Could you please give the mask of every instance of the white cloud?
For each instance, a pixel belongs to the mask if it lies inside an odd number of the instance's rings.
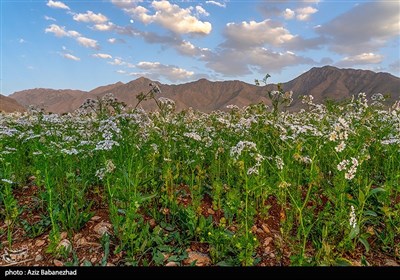
[[[335,65],[343,67],[348,67],[357,65],[372,64],[377,64],[382,62],[383,58],[383,56],[379,54],[371,53],[364,53],[356,55],[352,56],[349,56],[344,58]]]
[[[295,12],[292,10],[288,8],[287,7],[283,13],[283,17],[288,20],[289,19],[293,19],[295,15]]]
[[[210,15],[204,8],[200,6],[196,6],[195,8],[198,15],[208,16]]]
[[[123,62],[120,58],[116,58],[111,62],[109,62],[109,64],[114,65],[122,65],[123,63]]]
[[[53,33],[55,36],[60,37],[69,37],[73,38],[82,46],[97,49],[99,49],[99,46],[96,40],[84,37],[78,32],[73,30],[66,30],[64,26],[59,26],[55,24],[53,24],[49,26],[49,27],[45,29],[45,33]]]
[[[98,31],[110,31],[114,30],[116,26],[111,22],[106,23],[96,24],[93,26],[93,30],[94,29]]]
[[[84,14],[80,13],[74,15],[73,18],[75,21],[84,22],[91,22],[96,23],[98,24],[103,23],[108,21],[108,18],[102,14],[100,13],[96,14],[91,11],[86,11],[88,12]]]
[[[65,27],[61,27],[55,24],[51,24],[48,28],[45,29],[45,33],[53,33],[55,36],[60,37],[70,36],[66,30],[65,31]]]
[[[128,73],[124,70],[117,70],[116,72],[120,74],[125,74]]]
[[[124,8],[124,11],[134,18],[137,19],[146,24],[157,23],[167,29],[179,34],[193,33],[204,34],[209,34],[212,29],[211,23],[201,21],[195,16],[192,13],[193,8],[182,8],[176,4],[172,4],[168,1],[163,0],[161,1],[153,1],[151,5],[155,12],[153,15],[149,14],[149,10],[142,6],[138,6],[129,8]]]
[[[63,57],[67,59],[76,61],[80,61],[80,58],[68,53],[65,53],[61,54]]]
[[[109,38],[107,41],[111,44],[122,43],[126,43],[125,40],[117,38]]]
[[[297,55],[292,52],[275,52],[262,47],[254,47],[256,48],[240,49],[223,49],[205,56],[202,60],[206,61],[206,65],[213,70],[226,76],[239,76],[251,74],[255,71],[260,74],[281,72],[286,67],[302,64],[312,64],[316,63],[314,60]]]
[[[309,19],[311,15],[317,12],[318,11],[317,9],[310,6],[308,7],[300,8],[296,9],[296,14],[297,12],[296,18],[301,21],[305,21]]]
[[[98,45],[97,41],[89,38],[83,37],[77,37],[76,39],[79,44],[85,47],[90,48],[99,49],[99,45]]]
[[[26,39],[25,41],[22,37],[21,39],[20,37],[19,42],[19,43],[23,44],[21,43],[26,43]]]
[[[224,3],[219,2],[215,1],[206,1],[206,4],[216,5],[216,6],[224,8],[226,7],[226,4]]]
[[[69,30],[71,31],[68,31],[68,35],[72,37],[78,37],[82,35],[78,32],[73,30]]]
[[[135,66],[131,63],[124,61],[122,58],[118,57],[116,59],[115,57],[112,61],[108,62],[109,64],[117,66],[125,66],[129,68],[134,68]]]
[[[162,76],[172,82],[184,81],[190,79],[194,76],[194,72],[183,69],[173,65],[165,65],[158,62],[149,62],[143,61],[145,62],[140,62],[135,66],[138,68],[146,71],[146,73],[130,73],[133,75],[137,76],[142,74],[147,76],[152,79],[158,79]]]
[[[400,14],[399,12],[400,6],[399,2],[378,1],[360,4],[354,7],[350,10],[340,15],[322,26],[315,31],[326,37],[330,40],[329,49],[340,54],[356,55],[360,53],[366,53],[375,52],[385,45],[391,40],[397,40],[400,33]]]
[[[97,58],[106,59],[112,59],[112,56],[108,54],[102,53],[95,53],[97,54],[93,54],[92,56]]]
[[[275,23],[268,19],[261,22],[252,21],[248,22],[244,21],[241,23],[228,23],[224,31],[224,35],[226,36],[227,40],[223,45],[227,47],[242,47],[261,46],[265,44],[270,44],[274,46],[278,46],[283,44],[293,39],[294,37],[289,31],[279,24]]]
[[[58,1],[55,1],[49,0],[47,4],[46,4],[48,7],[62,9],[70,10],[70,9],[67,5],[62,2]]]
[[[143,2],[143,0],[111,0],[112,3],[117,6],[121,8],[129,8],[134,7],[138,4],[137,3]]]
[[[44,19],[50,21],[56,21],[56,19],[52,17],[46,16],[44,16]]]

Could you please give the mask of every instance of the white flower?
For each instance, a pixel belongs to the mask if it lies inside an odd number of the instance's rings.
[[[341,161],[337,166],[337,168],[340,172],[341,171],[345,170],[348,164],[349,164],[349,160],[345,160]]]
[[[350,227],[355,228],[357,224],[357,220],[354,206],[352,204],[351,207],[350,217],[349,221]]]
[[[258,175],[259,173],[258,169],[257,167],[259,166],[252,166],[254,167],[250,167],[247,172],[247,175],[255,174]]]
[[[95,174],[95,176],[99,178],[101,180],[102,180],[106,172],[105,173],[105,168],[100,168],[102,169],[97,170]]]
[[[346,145],[344,142],[345,141],[341,141],[339,145],[335,147],[335,149],[337,152],[341,152],[345,149]]]
[[[337,137],[337,133],[338,132],[334,131],[330,133],[329,138],[330,141],[336,141]]]
[[[278,169],[281,170],[283,169],[284,163],[282,159],[283,158],[278,157],[280,156],[275,156],[275,158],[276,164]]]
[[[113,162],[112,160],[107,160],[106,163],[106,172],[108,173],[112,173],[116,168],[116,167]]]
[[[349,172],[352,171],[353,170],[350,170],[350,171],[345,173],[345,179],[350,180],[352,180],[355,176],[354,172]]]

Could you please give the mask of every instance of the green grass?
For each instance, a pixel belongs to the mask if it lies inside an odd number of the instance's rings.
[[[400,208],[400,111],[398,103],[388,109],[369,103],[362,94],[353,100],[343,104],[316,105],[308,98],[308,109],[297,112],[282,112],[277,100],[272,110],[261,103],[240,109],[233,106],[226,112],[217,111],[207,114],[191,110],[175,112],[173,102],[154,97],[154,93],[142,95],[140,101],[151,98],[157,101],[160,112],[145,112],[139,109],[127,110],[109,96],[82,108],[80,113],[60,115],[32,111],[24,114],[0,114],[0,218],[7,223],[9,246],[16,225],[25,226],[30,235],[36,235],[50,227],[51,243],[47,251],[56,253],[61,231],[66,231],[71,235],[81,229],[93,214],[91,194],[100,192],[108,208],[113,228],[112,240],[117,246],[115,252],[126,252],[126,262],[133,265],[163,265],[163,253],[173,254],[173,261],[181,262],[187,256],[185,250],[194,241],[208,246],[213,265],[257,265],[262,257],[258,251],[263,242],[252,228],[259,220],[268,220],[271,196],[276,200],[281,210],[279,229],[280,240],[274,240],[276,248],[290,250],[290,265],[340,265],[352,251],[362,252],[362,259],[373,251],[378,251],[394,258],[399,258]],[[30,225],[18,218],[21,212],[14,194],[26,184],[28,178],[33,175],[39,190],[44,224]],[[211,198],[211,210],[220,214],[219,220],[204,214],[202,209],[206,197]],[[155,220],[155,226],[150,226],[149,219]]]

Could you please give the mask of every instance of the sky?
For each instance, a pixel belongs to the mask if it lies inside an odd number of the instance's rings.
[[[286,82],[314,67],[330,65],[342,68],[366,69],[378,72],[387,72],[400,77],[400,1],[331,1],[327,0],[269,1],[237,1],[233,0],[197,1],[93,0],[0,0],[1,28],[0,94],[8,95],[16,91],[33,88],[75,89],[90,90],[99,86],[119,82],[128,82],[142,76],[168,84],[180,84],[204,78],[211,80],[240,80],[254,84],[254,79],[261,79],[267,74],[271,75],[269,82]]]

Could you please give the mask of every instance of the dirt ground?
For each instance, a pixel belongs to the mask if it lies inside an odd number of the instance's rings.
[[[125,252],[115,253],[116,244],[110,238],[109,253],[106,259],[102,240],[103,234],[113,235],[107,207],[103,202],[101,196],[92,194],[91,200],[94,201],[92,209],[94,214],[81,230],[68,237],[67,232],[61,232],[61,240],[58,246],[62,246],[67,250],[73,249],[75,253],[66,258],[58,257],[45,251],[49,244],[49,229],[34,238],[30,238],[22,226],[18,224],[14,227],[12,237],[12,246],[9,247],[7,237],[7,225],[5,221],[0,221],[0,243],[0,266],[6,267],[15,266],[54,266],[59,267],[72,265],[77,266],[85,266],[89,265],[96,266],[126,266]],[[285,244],[280,232],[280,223],[285,217],[284,211],[279,205],[275,197],[270,196],[266,203],[270,206],[266,218],[259,216],[251,230],[256,235],[260,245],[257,250],[257,257],[261,259],[256,266],[290,266],[290,259],[291,253],[289,247]],[[26,186],[15,194],[20,208],[24,210],[18,218],[32,224],[42,219],[37,197],[39,191],[37,186]],[[167,259],[171,256],[165,255],[164,266],[188,266],[196,260],[195,266],[212,266],[208,244],[198,242],[194,242],[186,250],[189,256],[181,262],[172,262]],[[354,266],[361,266],[360,257],[364,254],[370,266],[400,266],[399,260],[386,255],[382,252],[371,250],[368,254],[364,253],[363,246],[345,257]],[[205,195],[201,205],[203,215],[207,217],[211,215],[216,223],[223,216],[222,212],[213,210],[211,197]],[[184,196],[179,201],[184,204],[190,203],[190,199]],[[146,218],[151,227],[155,227],[155,220]],[[307,254],[313,255],[312,249]]]

